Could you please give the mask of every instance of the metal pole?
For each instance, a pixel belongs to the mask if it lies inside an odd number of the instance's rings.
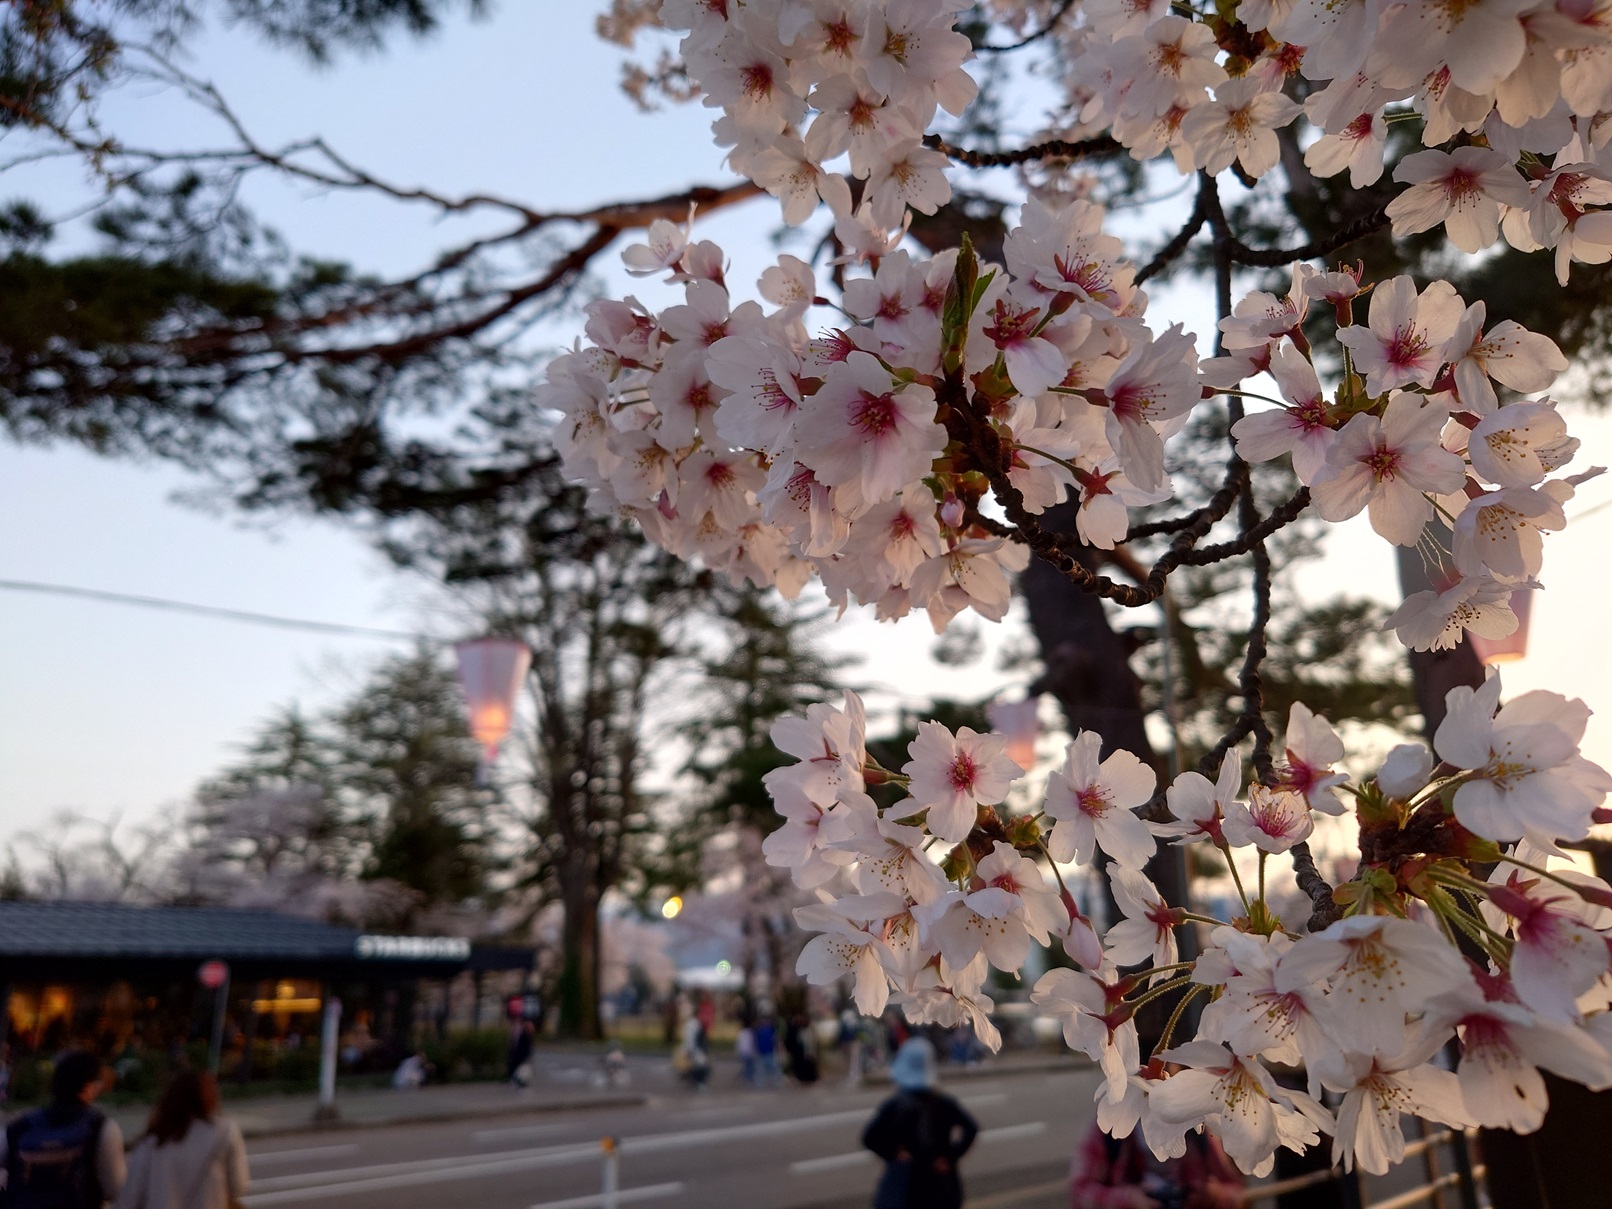
[[[338,1114],[335,1103],[335,1090],[339,1041],[339,1032],[342,1009],[341,1001],[336,997],[327,995],[323,1011],[321,1038],[319,1090],[318,1104],[315,1113],[315,1119],[326,1120],[337,1118]]]
[[[222,1053],[225,1017],[226,1017],[230,984],[230,975],[226,967],[224,979],[215,992],[215,1001],[209,1050],[209,1071],[216,1076],[220,1069]],[[250,1062],[250,1050],[245,1059]]]
[[[601,1209],[618,1209],[618,1178],[616,1138],[607,1136],[600,1140],[603,1163]]]

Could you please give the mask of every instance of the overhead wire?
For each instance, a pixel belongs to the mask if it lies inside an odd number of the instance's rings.
[[[107,603],[186,613],[219,619],[289,629],[399,641],[439,642],[434,636],[414,632],[290,617],[176,600],[67,585],[20,580],[0,579],[0,589],[61,596]]]

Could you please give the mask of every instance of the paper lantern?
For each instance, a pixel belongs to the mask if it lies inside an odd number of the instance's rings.
[[[1531,605],[1532,589],[1522,588],[1511,593],[1509,603],[1518,620],[1517,628],[1509,635],[1494,639],[1484,638],[1467,630],[1466,636],[1477,656],[1484,665],[1518,661],[1524,658],[1526,654]]]
[[[484,746],[484,760],[489,764],[496,759],[499,746],[509,733],[513,721],[516,698],[530,665],[531,653],[525,643],[510,639],[486,638],[455,644],[459,676],[467,701],[470,734]]]
[[[1036,755],[1036,741],[1039,733],[1038,698],[1032,697],[1017,702],[993,702],[987,706],[987,715],[992,729],[1006,737],[1005,754],[1027,771],[1034,766]]]

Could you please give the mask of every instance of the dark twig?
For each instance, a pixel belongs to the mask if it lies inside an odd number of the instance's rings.
[[[1298,887],[1310,898],[1314,908],[1306,926],[1311,933],[1320,932],[1342,917],[1341,909],[1333,898],[1333,888],[1320,874],[1307,842],[1301,841],[1293,846],[1290,853]]]
[[[1308,487],[1301,487],[1293,496],[1234,540],[1196,550],[1183,560],[1183,565],[1201,566],[1214,564],[1248,552],[1255,543],[1260,542],[1293,521],[1309,506],[1311,496]]]
[[[1318,259],[1375,233],[1390,225],[1385,206],[1360,217],[1327,237],[1288,249],[1255,249],[1233,239],[1230,244],[1231,258],[1237,263],[1253,267],[1284,267],[1295,261]]]
[[[1195,200],[1194,207],[1187,221],[1172,239],[1136,274],[1135,282],[1139,285],[1161,272],[1180,256],[1208,218],[1206,189],[1201,181]]]
[[[1126,147],[1110,136],[1101,136],[1081,141],[1053,140],[1007,152],[985,152],[952,146],[939,136],[932,134],[923,139],[925,146],[943,153],[953,160],[974,168],[1009,166],[1044,159],[1079,160],[1089,158],[1105,158],[1124,152]]]
[[[1050,14],[1044,26],[1014,43],[1003,45],[978,45],[973,48],[978,53],[1003,53],[1022,49],[1052,34],[1074,6],[1074,0],[1062,0],[1056,10]]]

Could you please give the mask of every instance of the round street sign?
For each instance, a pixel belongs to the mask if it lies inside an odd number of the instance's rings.
[[[224,985],[229,973],[227,964],[218,960],[209,960],[200,966],[197,973],[198,980],[203,987],[215,990]]]

